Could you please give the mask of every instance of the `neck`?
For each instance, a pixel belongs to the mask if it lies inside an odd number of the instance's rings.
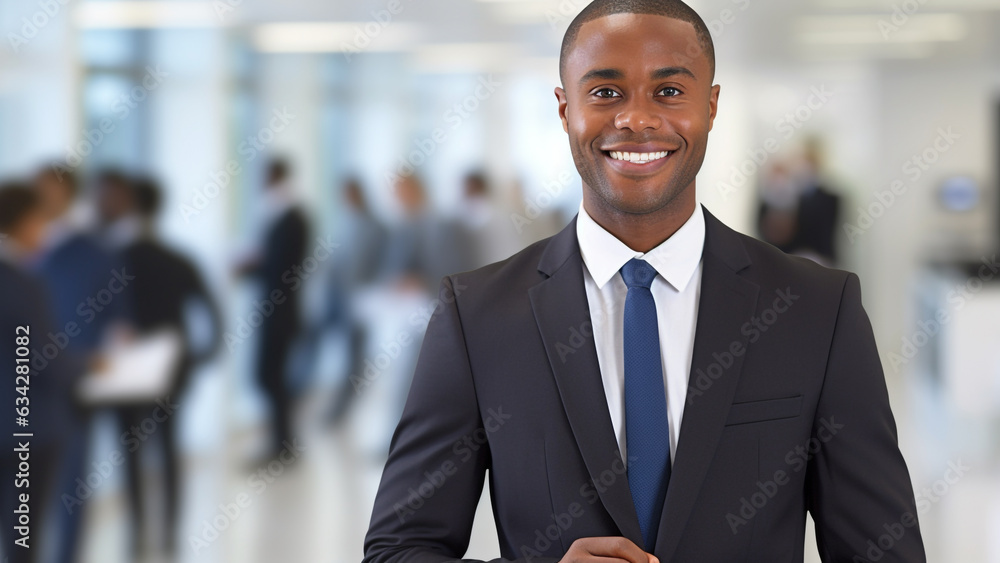
[[[650,213],[642,214],[627,213],[613,208],[604,202],[598,202],[596,197],[589,195],[585,186],[583,202],[584,208],[594,221],[634,251],[645,253],[657,247],[683,226],[696,210],[696,202],[693,189],[685,190],[669,203],[660,209]]]

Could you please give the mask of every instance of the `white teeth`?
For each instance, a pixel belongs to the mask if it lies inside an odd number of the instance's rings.
[[[611,151],[609,154],[613,159],[626,161],[636,163],[642,163],[642,164],[661,159],[669,155],[672,151],[663,151],[651,153],[641,153],[629,152]]]

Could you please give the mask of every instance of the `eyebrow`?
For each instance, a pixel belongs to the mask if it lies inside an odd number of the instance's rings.
[[[679,74],[684,75],[696,80],[694,73],[686,67],[665,67],[656,70],[651,74],[652,78],[656,80],[668,78]]]
[[[624,78],[624,73],[617,69],[612,69],[593,69],[584,74],[580,81],[581,85],[593,79],[616,80]]]
[[[584,74],[580,81],[581,85],[593,79],[614,80],[619,80],[624,78],[624,73],[617,69],[607,68],[605,69],[593,69]],[[693,72],[685,67],[664,67],[656,70],[651,73],[652,80],[660,80],[677,75],[684,75],[694,79],[696,78]]]

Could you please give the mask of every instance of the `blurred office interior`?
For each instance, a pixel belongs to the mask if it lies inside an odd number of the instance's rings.
[[[125,445],[111,409],[93,408],[82,482],[98,472],[80,506],[79,561],[357,562],[384,459],[441,275],[497,261],[565,226],[580,205],[580,184],[556,110],[557,59],[562,33],[585,0],[217,0],[155,1],[24,0],[0,4],[0,179],[35,179],[40,170],[73,170],[79,182],[78,224],[97,225],[96,199],[110,176],[154,179],[164,196],[154,228],[159,240],[193,263],[218,308],[223,342],[209,359],[193,368],[175,414],[180,465],[177,533],[164,538],[165,454],[152,448],[139,457],[148,533],[136,549],[126,472],[116,465],[105,476],[98,468]],[[712,213],[737,230],[859,275],[880,350],[903,451],[909,464],[929,561],[1000,563],[1000,278],[993,270],[1000,245],[1000,0],[690,0],[712,29],[718,59],[719,110],[698,184],[698,198]],[[296,205],[303,219],[295,290],[302,312],[287,359],[289,380],[279,399],[255,376],[269,331],[257,330],[268,304],[245,265],[264,259],[270,210]],[[258,465],[271,446],[274,415],[282,403],[290,409],[291,435],[300,444],[287,463]],[[487,498],[481,503],[468,557],[490,559],[499,555]],[[821,221],[804,213],[818,191],[835,203]],[[824,244],[806,242],[808,228],[816,227]],[[808,561],[820,561],[810,539]],[[238,497],[248,502],[227,512]]]

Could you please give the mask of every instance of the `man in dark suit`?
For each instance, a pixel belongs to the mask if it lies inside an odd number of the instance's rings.
[[[575,561],[649,563],[803,561],[806,511],[815,519],[820,554],[826,562],[925,561],[908,472],[901,455],[871,326],[863,309],[858,276],[793,257],[728,228],[695,202],[695,177],[702,164],[718,101],[711,37],[702,19],[679,0],[596,0],[571,23],[562,47],[559,113],[584,185],[581,211],[566,229],[502,262],[443,279],[439,307],[429,323],[407,403],[394,436],[365,542],[366,562],[440,562],[460,559],[467,548],[474,514],[487,472],[503,560]]]
[[[807,144],[802,164],[804,169],[800,174],[794,174],[786,163],[776,163],[762,185],[761,198],[757,215],[758,231],[761,239],[788,253],[809,258],[825,266],[836,267],[836,238],[841,197],[829,189],[821,169],[822,153],[818,139],[810,139]]]
[[[292,398],[289,387],[287,370],[290,354],[302,328],[300,289],[300,281],[294,269],[301,266],[305,258],[308,230],[306,218],[295,199],[291,189],[289,165],[284,160],[276,159],[268,164],[264,196],[264,231],[262,249],[257,260],[242,267],[245,273],[255,274],[261,284],[259,301],[263,309],[269,311],[261,323],[257,363],[257,380],[270,403],[273,428],[268,456],[277,455],[292,442]]]
[[[841,204],[839,196],[829,189],[822,177],[822,149],[818,140],[812,139],[807,146],[805,157],[808,172],[798,204],[798,230],[796,241],[797,250],[806,257],[815,256],[822,264],[835,266],[837,257],[835,244]]]
[[[83,370],[70,351],[58,345],[52,336],[62,331],[54,326],[44,285],[25,271],[24,264],[42,245],[45,219],[38,196],[29,185],[15,184],[0,186],[0,291],[0,328],[5,342],[0,346],[0,361],[5,373],[0,386],[0,401],[9,412],[0,435],[0,511],[1,537],[0,557],[11,563],[41,561],[44,550],[61,542],[49,532],[47,521],[51,516],[50,496],[57,484],[65,431],[73,419],[69,416],[71,387]],[[19,349],[31,350],[26,354],[18,353]],[[17,424],[20,419],[27,421],[26,425]]]
[[[148,445],[156,441],[163,453],[165,517],[163,521],[168,555],[176,553],[182,470],[177,433],[179,426],[176,410],[181,408],[191,374],[198,364],[208,359],[221,346],[221,315],[195,264],[189,259],[162,243],[155,234],[155,220],[161,207],[162,193],[156,181],[150,178],[139,178],[130,183],[129,193],[125,195],[130,213],[139,223],[133,239],[123,241],[120,257],[130,279],[123,296],[130,308],[129,317],[136,336],[141,338],[165,329],[173,330],[182,337],[182,355],[173,373],[171,385],[166,395],[155,400],[144,400],[122,405],[117,409],[122,431],[120,442],[129,450],[126,458],[130,507],[133,519],[132,549],[137,561],[149,547],[144,541],[146,505],[142,479],[141,452],[148,450]],[[158,422],[155,440],[138,440],[131,432],[149,418]],[[208,319],[210,326],[207,339],[193,338],[195,318]],[[197,309],[204,313],[197,318],[191,313]]]

